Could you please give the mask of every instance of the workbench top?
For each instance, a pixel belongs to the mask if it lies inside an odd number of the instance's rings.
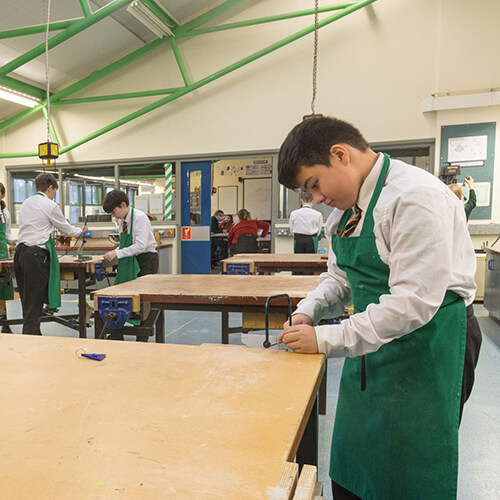
[[[299,355],[287,352],[218,345],[189,346],[14,335],[2,335],[0,342],[0,374],[3,384],[3,403],[0,407],[0,464],[0,498],[5,499],[115,499],[264,499],[269,488],[277,485],[286,459],[292,462],[317,391],[323,370],[324,355]],[[80,348],[108,355],[102,362],[79,358],[75,353]]]

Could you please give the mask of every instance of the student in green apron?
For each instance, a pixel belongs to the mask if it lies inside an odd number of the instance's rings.
[[[12,245],[13,243],[11,235],[11,218],[4,199],[6,194],[6,190],[4,184],[0,182],[0,259],[4,259],[9,257],[8,245]],[[7,319],[6,308],[6,301],[14,299],[13,281],[10,278],[7,282],[0,284],[0,321],[2,333],[11,333],[10,327],[3,322]]]
[[[150,220],[145,213],[130,206],[127,194],[121,190],[115,189],[107,193],[103,201],[103,208],[105,212],[110,214],[119,221],[119,249],[107,252],[104,256],[104,260],[111,262],[118,260],[115,284],[122,283],[133,280],[141,276],[157,273],[159,262],[157,250],[157,243],[153,234]],[[115,332],[108,337],[114,340],[123,340],[122,332]],[[148,337],[142,336],[137,336],[138,341],[148,341]]]
[[[420,499],[451,500],[457,496],[458,432],[463,404],[471,392],[481,340],[481,333],[472,309],[475,290],[475,255],[461,203],[441,181],[423,170],[374,152],[356,128],[341,120],[325,117],[303,121],[291,131],[280,149],[278,168],[280,182],[289,188],[300,188],[311,192],[316,203],[325,203],[334,208],[325,227],[332,240],[327,272],[321,275],[318,287],[299,303],[290,326],[286,323],[279,338],[298,353],[323,353],[332,357],[346,357],[342,374],[331,449],[330,475],[335,499],[392,500]],[[353,302],[355,315],[337,325],[313,326],[323,317],[341,316],[344,306]]]
[[[321,212],[313,209],[313,198],[310,193],[303,191],[301,194],[301,201],[302,207],[291,212],[289,219],[290,230],[294,237],[294,253],[317,253],[318,243],[318,238],[321,232],[323,225],[323,216]]]
[[[19,230],[16,251],[14,257],[14,269],[23,311],[23,334],[36,334],[41,335],[40,324],[43,312],[43,306],[46,302],[52,310],[61,306],[59,263],[54,243],[51,234],[56,229],[63,235],[76,237],[88,229],[73,227],[65,218],[59,207],[54,201],[58,187],[58,182],[53,174],[45,172],[39,174],[35,179],[36,194],[30,197],[24,201],[18,213]]]

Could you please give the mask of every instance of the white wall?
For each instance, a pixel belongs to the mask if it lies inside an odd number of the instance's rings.
[[[416,1],[381,0],[320,30],[317,111],[347,119],[358,126],[370,142],[437,138],[436,163],[439,157],[440,126],[499,120],[500,107],[425,113],[421,111],[422,101],[436,92],[468,91],[500,86],[500,67],[498,63],[500,3],[496,0],[420,0]],[[257,150],[278,148],[289,129],[310,111],[311,83],[312,35],[309,35],[180,99],[75,149],[60,159],[70,161]],[[212,34],[177,41],[190,78],[195,81],[312,23],[312,18],[299,18],[237,30]],[[81,92],[77,96],[116,93],[181,85],[182,81],[169,49],[164,47]],[[127,101],[52,107],[53,120],[64,146],[157,99],[149,98]],[[25,121],[5,132],[7,152],[34,150],[46,131],[42,116]],[[267,0],[255,4],[226,22],[310,8],[312,2]],[[500,188],[493,197],[493,220],[500,223]],[[5,164],[28,163],[32,159],[7,160]],[[500,163],[495,159],[496,181],[500,182]],[[497,152],[500,148],[499,126],[497,130]]]

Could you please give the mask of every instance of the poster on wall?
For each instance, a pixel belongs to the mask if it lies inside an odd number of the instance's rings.
[[[471,162],[486,160],[487,156],[487,135],[482,135],[480,136],[458,137],[448,139],[448,162],[456,163]],[[482,165],[485,163],[481,162],[478,164]]]
[[[477,207],[485,206],[490,206],[490,202],[491,182],[474,182],[474,189],[476,193],[477,201]]]

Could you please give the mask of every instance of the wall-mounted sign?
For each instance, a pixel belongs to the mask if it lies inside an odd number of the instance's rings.
[[[182,227],[181,239],[184,240],[191,240],[191,227],[187,226],[189,227]]]
[[[480,136],[457,137],[448,139],[448,162],[474,162],[480,160],[486,160],[487,156],[487,135],[482,135]]]

